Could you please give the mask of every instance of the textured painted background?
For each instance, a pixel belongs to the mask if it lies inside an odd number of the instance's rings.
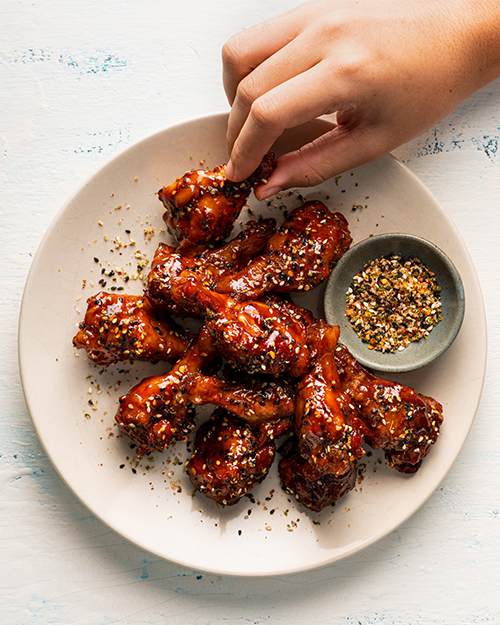
[[[39,444],[24,402],[17,362],[17,322],[23,287],[33,257],[48,225],[74,188],[114,154],[132,142],[180,120],[228,109],[221,85],[220,47],[231,34],[295,5],[287,0],[244,2],[240,0],[180,3],[169,0],[89,0],[80,2],[0,0],[0,206],[1,267],[0,332],[0,624],[67,624],[164,623],[186,624],[345,623],[349,625],[441,625],[500,623],[499,567],[500,391],[499,280],[500,188],[500,81],[487,86],[429,133],[398,150],[397,155],[429,186],[457,224],[474,260],[483,289],[489,323],[489,365],[482,401],[471,433],[458,460],[435,494],[410,520],[373,547],[341,563],[319,571],[270,579],[226,578],[183,569],[148,555],[111,532],[76,500],[53,469]]]

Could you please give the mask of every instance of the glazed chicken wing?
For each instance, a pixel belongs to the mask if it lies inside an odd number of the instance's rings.
[[[291,314],[287,310],[259,301],[238,302],[227,296],[212,291],[204,286],[196,273],[186,271],[181,274],[176,282],[175,298],[182,305],[183,301],[197,303],[200,313],[205,315],[205,326],[212,336],[219,352],[233,367],[245,370],[250,373],[263,373],[277,377],[287,374],[295,378],[302,378],[309,370],[312,365],[312,351],[308,345],[308,336],[311,330],[302,320]],[[338,335],[338,328],[329,326]]]
[[[308,459],[303,457],[297,447],[289,445],[290,449],[286,448],[281,450],[284,454],[279,464],[279,472],[283,488],[301,504],[315,512],[319,512],[327,506],[334,505],[336,501],[353,489],[356,482],[356,473],[351,466],[346,468],[344,472],[339,474],[331,473],[325,473]]]
[[[208,376],[198,373],[193,373],[187,379],[185,385],[191,402],[196,405],[213,404],[237,415],[251,425],[261,425],[262,423],[290,417],[294,415],[295,401],[295,393],[292,385],[284,381],[267,379],[260,376],[240,375],[238,380],[233,379],[229,380],[215,376]],[[290,419],[290,430],[293,424]]]
[[[199,317],[197,306],[187,301],[180,305],[172,299],[172,291],[175,287],[176,278],[185,270],[197,271],[201,263],[195,258],[186,257],[178,252],[171,246],[161,242],[156,250],[148,277],[148,283],[145,290],[145,295],[152,305],[157,309],[166,311],[168,314],[183,318],[190,316]],[[207,273],[207,278],[209,282],[214,279]]]
[[[363,439],[361,432],[362,427],[356,407],[350,398],[342,389],[333,354],[329,352],[321,357],[308,375],[303,378],[298,386],[295,409],[295,431],[297,435],[299,449],[303,456],[311,460],[319,470],[329,473],[343,474],[347,468],[352,467],[357,459],[363,455],[362,445]]]
[[[419,468],[423,459],[429,452],[431,445],[436,442],[443,419],[441,404],[432,398],[427,397],[404,385],[377,378],[359,364],[344,345],[339,344],[334,353],[343,389],[351,398],[359,410],[359,415],[365,426],[364,434],[366,442],[374,449],[382,448],[391,466],[403,473],[415,473]]]
[[[301,378],[311,367],[311,354],[307,344],[307,328],[285,313],[280,312],[262,302],[252,301],[227,306],[227,302],[221,307],[214,306],[210,311],[205,322],[221,354],[234,366],[252,373],[264,373],[277,377],[287,374],[295,378]]]
[[[211,247],[201,254],[205,262],[210,264],[211,267],[215,267],[219,277],[238,272],[243,268],[264,249],[267,242],[274,232],[276,228],[276,220],[273,218],[263,218],[256,220],[251,220],[245,223],[240,233],[231,240],[226,243],[215,247]],[[190,248],[182,250],[184,254],[191,252]]]
[[[213,171],[200,169],[187,172],[172,183],[159,191],[159,197],[166,209],[164,219],[170,232],[176,236],[180,248],[217,241],[228,237],[252,189],[270,176],[276,165],[276,160],[274,154],[267,154],[258,168],[249,178],[241,182],[230,182],[225,175],[225,165],[215,167]]]
[[[198,316],[195,305],[186,301],[182,307],[172,299],[171,291],[175,288],[175,282],[178,275],[185,269],[199,273],[203,278],[205,286],[212,286],[217,279],[230,273],[235,273],[247,265],[249,261],[261,252],[275,228],[276,223],[274,219],[261,219],[248,222],[240,234],[227,243],[215,248],[200,248],[200,246],[193,246],[180,251],[164,243],[160,243],[155,253],[148,279],[148,283],[145,293],[147,297],[154,306],[179,317]]]
[[[243,269],[237,273],[222,278],[217,281],[216,291],[230,295],[239,299],[260,299],[265,292],[285,293],[312,289],[327,279],[334,265],[350,246],[352,240],[346,219],[339,213],[332,213],[321,201],[309,201],[292,211],[289,217],[274,235],[270,237],[263,253],[254,259]]]
[[[89,358],[99,365],[108,365],[121,360],[169,361],[174,362],[182,356],[192,340],[177,326],[162,313],[154,309],[149,301],[143,297],[131,295],[120,295],[113,293],[100,292],[87,300],[88,305],[84,320],[79,326],[79,330],[73,339],[73,346],[85,349]]]
[[[275,442],[266,431],[250,425],[235,415],[218,408],[209,420],[201,425],[196,434],[193,453],[186,466],[188,476],[195,489],[221,505],[234,505],[265,478],[273,462],[276,451]]]
[[[364,453],[362,447],[363,437],[360,429],[363,425],[359,420],[354,403],[342,389],[332,350],[336,345],[330,342],[329,348],[321,354],[311,371],[300,382],[297,391],[295,410],[295,422],[296,444],[287,451],[279,466],[283,487],[302,504],[315,511],[319,511],[324,507],[333,503],[354,486],[357,472],[357,461]]]
[[[197,339],[190,347],[182,358],[164,375],[148,377],[135,386],[125,395],[119,398],[119,407],[115,419],[121,431],[130,437],[137,446],[137,455],[141,456],[165,449],[173,440],[181,440],[193,429],[194,409],[187,396],[183,383],[187,375],[200,370],[215,360],[218,355],[208,332],[202,327]]]
[[[316,319],[311,311],[283,297],[273,294],[265,294],[259,301],[275,309],[279,312],[289,315],[306,329],[306,342],[312,365],[316,362],[318,358],[327,351],[334,349],[338,341],[340,330],[339,326],[334,326],[321,319]]]

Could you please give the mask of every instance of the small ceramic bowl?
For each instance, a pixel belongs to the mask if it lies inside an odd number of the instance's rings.
[[[325,316],[328,323],[340,326],[340,342],[345,344],[361,365],[376,371],[398,373],[411,371],[427,365],[443,354],[454,341],[462,324],[465,308],[464,290],[461,278],[456,268],[447,256],[432,243],[416,236],[407,234],[383,234],[368,238],[355,245],[341,258],[330,275],[325,292],[324,303]],[[403,261],[409,258],[418,258],[430,270],[434,272],[436,281],[441,288],[442,320],[434,326],[428,336],[412,343],[400,351],[384,353],[368,347],[353,329],[346,315],[346,295],[348,288],[352,285],[353,277],[362,271],[366,264],[380,257],[390,255],[400,255]]]

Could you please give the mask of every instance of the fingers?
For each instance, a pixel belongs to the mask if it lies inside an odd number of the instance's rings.
[[[227,137],[228,149],[230,153],[238,136],[251,112],[253,106],[257,116],[264,112],[269,103],[266,99],[259,102],[260,97],[269,96],[272,104],[273,98],[278,98],[278,92],[271,94],[273,90],[313,67],[320,59],[314,54],[308,52],[307,47],[302,45],[300,36],[270,57],[264,61],[239,83],[232,107],[228,122]]]
[[[283,190],[294,187],[304,187],[317,185],[334,176],[365,163],[373,161],[389,152],[392,146],[382,129],[375,129],[360,122],[357,126],[339,126],[330,131],[296,151],[286,154],[278,159],[278,163],[276,168],[265,185],[261,185],[255,189],[255,196],[260,200],[266,199]]]
[[[225,43],[222,49],[223,75],[223,84],[228,101],[232,105],[236,96],[237,88],[243,79],[262,63],[284,47],[300,33],[301,20],[296,17],[297,10],[292,10],[272,19],[259,24],[233,36]]]
[[[224,85],[228,99],[232,106],[228,122],[227,141],[230,158],[226,171],[227,177],[237,182],[249,176],[257,167],[266,151],[275,140],[296,118],[302,122],[303,114],[299,109],[304,107],[304,103],[297,108],[298,99],[293,92],[296,77],[310,69],[321,60],[320,50],[311,44],[310,38],[300,36],[304,23],[304,11],[310,11],[309,5],[301,5],[287,13],[249,29],[229,40],[223,47]],[[314,110],[330,113],[331,105],[326,112],[318,98]],[[276,91],[282,84],[287,86]]]
[[[279,158],[277,167],[266,184],[256,188],[256,195],[260,200],[289,187],[314,185],[347,170],[380,157],[429,128],[452,110],[470,92],[471,80],[461,89],[460,82],[463,75],[473,75],[461,52],[467,19],[460,30],[460,20],[452,19],[445,2],[440,2],[436,13],[433,3],[410,3],[399,0],[355,0],[317,0],[300,6],[284,15],[242,33],[229,41],[224,50],[225,89],[232,107],[228,123],[227,140],[230,156],[226,171],[227,177],[237,182],[249,176],[282,132],[325,114],[336,112],[339,126],[314,142]],[[445,18],[450,34],[443,30],[439,17]],[[436,72],[436,58],[441,70]]]
[[[245,179],[257,168],[263,156],[285,129],[292,128],[322,115],[334,112],[341,108],[351,108],[355,106],[353,97],[349,92],[349,87],[339,79],[334,93],[326,78],[330,74],[329,63],[320,63],[270,90],[259,97],[252,103],[246,118],[236,101],[233,109],[238,122],[229,123],[242,123],[232,148],[226,174],[228,178],[237,181]],[[308,93],[314,90],[314,97],[303,97]]]

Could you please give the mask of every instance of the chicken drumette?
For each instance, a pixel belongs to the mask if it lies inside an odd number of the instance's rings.
[[[441,405],[435,399],[423,395],[411,388],[401,384],[384,380],[376,377],[361,366],[344,345],[339,344],[334,353],[343,389],[347,393],[358,408],[360,418],[364,424],[363,432],[367,443],[374,449],[382,448],[391,466],[403,473],[415,473],[419,468],[423,459],[429,452],[431,445],[436,442],[443,419]]]
[[[289,429],[289,420],[278,420],[274,422],[268,422],[259,427],[252,426],[237,416],[218,407],[209,420],[202,424],[196,434],[193,453],[186,466],[186,471],[195,489],[207,497],[223,505],[234,505],[265,478],[275,458],[276,446],[274,439],[279,437]]]
[[[170,231],[177,239],[180,248],[216,241],[227,238],[252,189],[270,176],[276,165],[275,154],[268,153],[257,169],[249,178],[241,182],[232,182],[225,177],[225,165],[215,167],[213,171],[200,169],[187,172],[159,191],[159,197],[166,209],[164,219]]]
[[[121,431],[130,437],[137,446],[137,455],[142,456],[152,452],[161,451],[175,440],[182,440],[192,430],[194,423],[194,408],[186,394],[183,382],[189,374],[200,370],[215,360],[218,356],[210,336],[206,330],[202,327],[197,338],[178,362],[164,375],[148,377],[136,385],[125,395],[119,398],[119,408],[115,419]]]
[[[184,383],[191,402],[196,405],[213,404],[237,415],[251,425],[259,425],[263,423],[293,416],[295,407],[295,388],[289,381],[269,379],[262,376],[252,376],[239,372],[236,379],[226,379],[216,376],[207,376],[200,373],[190,374]]]
[[[334,505],[336,501],[353,489],[356,482],[356,474],[351,467],[346,468],[345,472],[339,474],[320,471],[309,459],[304,458],[296,446],[290,441],[279,450],[283,455],[279,465],[279,473],[284,490],[294,497],[297,502],[315,512],[319,512],[327,506]]]
[[[323,351],[310,373],[303,378],[298,386],[295,410],[295,444],[289,442],[283,449],[284,456],[280,462],[279,471],[283,486],[286,491],[294,495],[298,502],[315,511],[319,511],[334,502],[354,487],[357,473],[357,461],[364,453],[362,446],[363,438],[362,434],[363,426],[358,417],[356,406],[342,389],[333,354],[334,343],[330,342]]]
[[[238,299],[259,299],[266,292],[284,293],[310,290],[327,279],[334,265],[350,246],[352,240],[346,219],[339,213],[332,213],[321,201],[309,201],[294,210],[282,226],[269,239],[263,253],[255,258],[244,268],[238,272],[221,278],[217,281],[216,290],[222,293],[229,294]]]
[[[154,307],[164,310],[179,317],[198,316],[195,305],[186,301],[182,307],[173,300],[171,293],[176,284],[176,279],[181,272],[186,269],[199,273],[203,280],[205,286],[212,286],[221,277],[231,273],[235,273],[247,265],[249,261],[262,251],[268,239],[274,231],[276,223],[274,219],[261,219],[248,222],[240,234],[227,243],[215,248],[200,248],[200,246],[193,246],[180,251],[164,243],[160,243],[155,253],[148,279],[148,283],[145,294]]]
[[[169,361],[174,362],[182,356],[188,347],[192,338],[187,336],[184,331],[159,311],[154,309],[149,301],[144,297],[131,295],[120,295],[113,293],[100,292],[87,300],[88,305],[84,320],[79,326],[79,330],[73,339],[73,346],[85,349],[89,358],[99,365],[108,365],[121,360]]]
[[[176,281],[175,300],[181,305],[185,302],[196,302],[200,314],[205,315],[205,326],[212,336],[217,348],[233,367],[245,370],[250,373],[263,373],[277,377],[287,374],[295,378],[301,378],[309,372],[317,350],[309,342],[312,335],[315,340],[318,333],[332,334],[337,341],[339,329],[320,321],[311,326],[305,322],[302,315],[289,313],[289,304],[278,306],[275,299],[271,305],[263,301],[252,301],[238,302],[228,296],[214,292],[204,286],[199,276],[195,272],[183,271]]]

